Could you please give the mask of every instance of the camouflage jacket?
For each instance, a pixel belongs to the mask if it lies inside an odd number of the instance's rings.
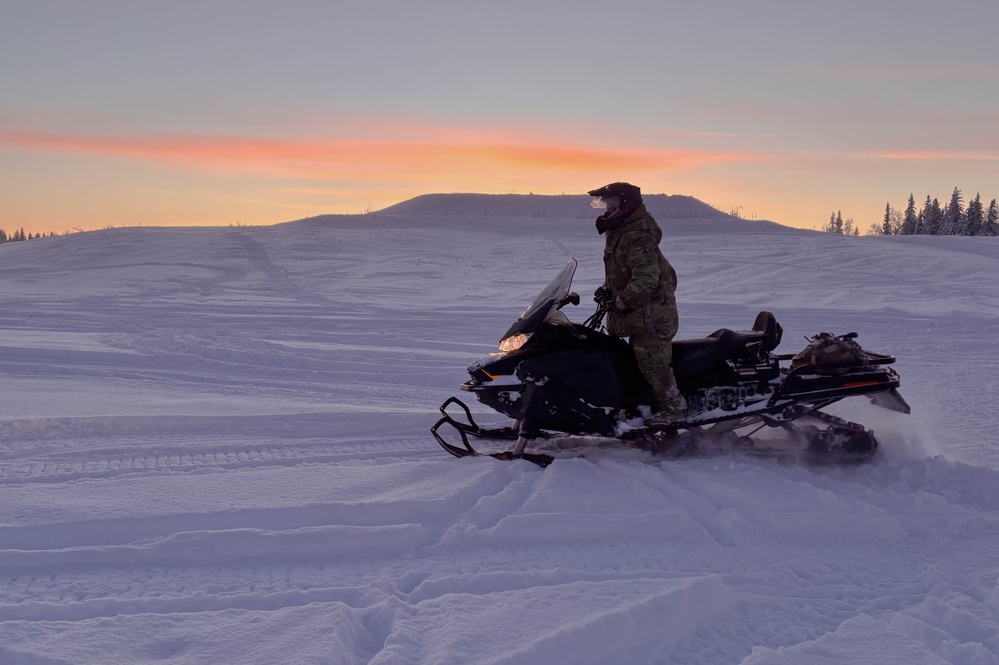
[[[678,328],[678,314],[675,294],[677,279],[675,271],[658,248],[663,232],[643,204],[619,225],[607,231],[604,255],[605,277],[604,286],[616,296],[616,311],[608,313],[607,326],[610,334],[623,337],[674,337]]]

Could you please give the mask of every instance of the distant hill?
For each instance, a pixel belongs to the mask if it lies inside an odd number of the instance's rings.
[[[572,218],[594,218],[598,213],[589,206],[592,197],[585,195],[545,195],[456,193],[422,195],[380,210],[377,214],[393,214],[443,216],[457,215],[467,217],[488,216],[497,217]],[[642,196],[647,208],[653,216],[663,219],[692,218],[709,218],[717,220],[737,219],[691,196],[656,194]]]

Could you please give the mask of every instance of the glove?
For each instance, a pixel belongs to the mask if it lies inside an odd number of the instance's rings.
[[[607,312],[613,312],[618,310],[615,295],[608,289],[602,286],[595,291],[594,296],[595,302]]]

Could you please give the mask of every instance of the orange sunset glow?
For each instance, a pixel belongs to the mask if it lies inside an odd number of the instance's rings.
[[[486,135],[467,137],[462,141],[396,141],[316,138],[311,140],[189,135],[166,135],[139,137],[84,136],[32,131],[0,132],[0,146],[25,150],[138,160],[195,169],[202,168],[232,172],[249,171],[294,177],[358,180],[371,176],[387,179],[411,179],[420,171],[433,170],[439,179],[452,179],[471,172],[485,176],[498,168],[533,169],[538,176],[548,171],[573,171],[585,173],[613,170],[648,172],[672,172],[686,170],[702,164],[731,162],[772,161],[769,156],[704,150],[660,149],[614,149],[552,144],[517,145]]]
[[[759,172],[782,173],[801,189],[799,169],[820,169],[823,161],[830,172],[872,172],[881,162],[977,162],[997,159],[991,155],[975,153],[891,152],[862,155],[834,154],[821,155],[694,148],[575,145],[566,140],[543,142],[540,133],[523,133],[518,141],[515,132],[421,127],[403,139],[402,125],[394,125],[386,132],[399,138],[264,137],[155,132],[142,135],[77,134],[32,130],[0,130],[0,149],[54,161],[67,158],[98,165],[94,168],[108,179],[89,183],[87,197],[108,188],[108,202],[140,172],[159,183],[151,190],[143,184],[143,200],[97,208],[77,202],[73,184],[63,187],[58,201],[25,200],[16,214],[37,231],[135,224],[178,225],[279,222],[307,215],[335,212],[356,213],[380,208],[423,193],[469,191],[485,193],[579,193],[604,181],[626,179],[644,184],[645,190],[694,195],[725,210],[747,209],[744,204],[768,189],[767,184],[751,184]],[[792,225],[805,209],[776,194],[758,211],[747,211],[751,216],[782,220]],[[178,197],[177,184],[192,180],[200,184]],[[208,207],[197,201],[206,197],[217,201]],[[850,196],[841,195],[840,207],[848,207]],[[249,196],[244,191],[249,185],[258,193]],[[779,190],[776,179],[768,187]]]
[[[430,138],[385,140],[366,138],[279,138],[159,133],[140,136],[87,135],[25,130],[0,132],[0,149],[38,154],[54,160],[66,155],[83,160],[96,160],[112,171],[134,167],[162,173],[162,183],[193,174],[217,178],[222,183],[242,179],[277,178],[281,184],[273,186],[269,203],[261,207],[258,196],[242,205],[233,202],[231,214],[243,224],[283,221],[274,210],[284,209],[293,218],[303,211],[330,212],[326,207],[310,207],[305,201],[337,197],[335,212],[352,212],[383,207],[418,194],[441,191],[577,193],[623,173],[638,181],[668,180],[670,174],[687,173],[715,165],[777,162],[779,158],[761,153],[683,148],[622,148],[575,145],[564,142],[518,142],[501,133],[439,130],[429,132],[424,126],[419,133]],[[172,221],[176,224],[224,224],[228,221],[210,216],[188,216]],[[176,210],[176,202],[164,203],[151,196],[149,206]],[[73,213],[51,210],[47,224],[58,224],[59,214],[73,217]],[[84,228],[93,221],[76,217],[71,225]],[[249,208],[265,209],[266,216],[255,215]],[[127,219],[143,214],[132,210]],[[112,219],[106,211],[100,218]]]

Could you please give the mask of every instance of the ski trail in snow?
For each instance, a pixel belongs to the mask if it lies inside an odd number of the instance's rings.
[[[287,269],[273,263],[262,245],[244,232],[232,232],[227,235],[242,247],[251,264],[265,275],[270,288],[282,295],[307,304],[334,305],[335,303],[319,294],[311,293],[302,288],[292,280]]]

